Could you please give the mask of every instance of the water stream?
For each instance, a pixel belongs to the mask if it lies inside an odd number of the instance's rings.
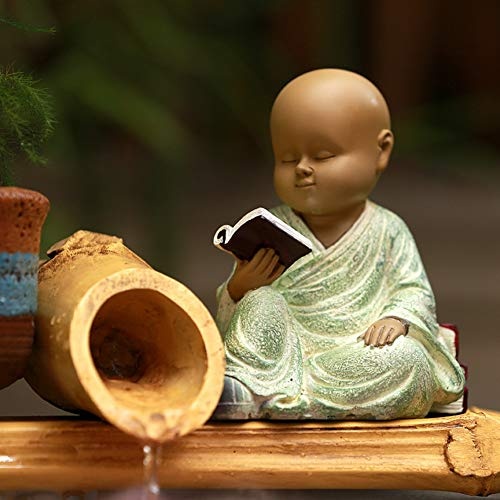
[[[161,446],[154,444],[147,444],[143,446],[144,457],[143,460],[144,482],[144,491],[141,500],[155,500],[160,498],[160,488],[158,482],[158,467],[160,462],[161,452]]]

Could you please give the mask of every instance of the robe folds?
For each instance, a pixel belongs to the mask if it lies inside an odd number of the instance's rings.
[[[296,262],[271,284],[249,292],[236,305],[227,293],[227,281],[218,290],[218,307],[217,322],[224,339],[227,363],[227,375],[243,383],[254,395],[259,404],[251,416],[257,418],[296,419],[386,419],[424,417],[434,405],[451,403],[462,395],[465,381],[463,372],[445,341],[438,333],[434,297],[413,238],[405,223],[395,214],[368,200],[364,211],[355,223],[335,244],[326,248],[317,240],[303,220],[286,205],[272,209],[273,214],[313,241],[313,251]],[[366,346],[360,337],[376,320],[391,316],[402,318],[410,324],[408,334],[397,338],[393,344],[380,347]]]

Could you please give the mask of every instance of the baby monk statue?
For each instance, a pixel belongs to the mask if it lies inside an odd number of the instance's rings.
[[[394,142],[387,105],[379,90],[365,78],[345,70],[321,69],[301,75],[286,85],[274,102],[270,122],[274,159],[274,187],[283,204],[271,212],[312,241],[313,251],[284,271],[273,249],[260,249],[250,261],[237,261],[231,276],[219,289],[217,322],[224,338],[227,362],[224,393],[214,416],[220,419],[268,418],[275,419],[387,419],[424,417],[434,405],[452,403],[462,395],[465,381],[463,372],[440,333],[436,318],[434,297],[413,238],[405,223],[395,214],[367,199],[388,164]]]

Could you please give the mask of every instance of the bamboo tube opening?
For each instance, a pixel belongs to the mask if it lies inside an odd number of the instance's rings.
[[[89,345],[94,365],[102,381],[117,404],[139,412],[155,406],[160,400],[164,409],[167,402],[170,411],[188,408],[199,395],[207,369],[207,354],[199,330],[187,313],[165,295],[151,289],[131,289],[112,296],[98,309],[90,329]]]
[[[121,430],[143,441],[163,442],[185,434],[199,427],[210,417],[222,392],[224,371],[224,351],[219,332],[210,314],[196,296],[182,284],[153,270],[139,257],[126,248],[119,238],[84,231],[80,231],[55,245],[49,251],[51,258],[39,271],[39,306],[37,316],[37,335],[26,378],[35,391],[50,402],[68,411],[91,413],[104,419]]]

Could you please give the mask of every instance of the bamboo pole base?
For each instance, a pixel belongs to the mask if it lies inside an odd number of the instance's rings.
[[[361,489],[420,489],[453,491],[473,495],[488,495],[500,491],[500,413],[474,408],[458,416],[384,422],[278,422],[210,423],[188,435],[163,445],[159,470],[159,484],[165,488]],[[0,420],[0,489],[5,490],[80,490],[124,488],[142,483],[142,448],[136,440],[103,422],[76,418]]]

